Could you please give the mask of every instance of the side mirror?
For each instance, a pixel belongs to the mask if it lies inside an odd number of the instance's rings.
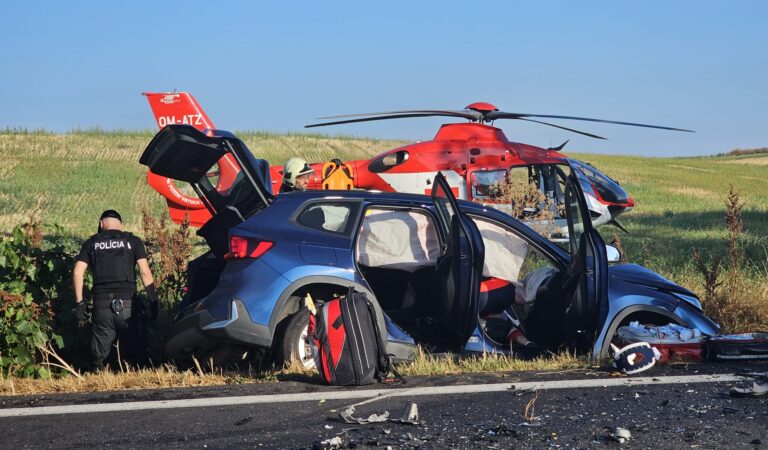
[[[606,249],[607,259],[609,263],[612,262],[619,262],[623,259],[621,253],[618,248],[612,245],[606,244]]]

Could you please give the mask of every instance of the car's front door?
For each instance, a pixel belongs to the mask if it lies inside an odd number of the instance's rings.
[[[584,195],[573,167],[566,180],[565,196],[571,258],[565,283],[566,292],[573,292],[574,296],[568,312],[568,327],[571,332],[585,332],[591,334],[604,322],[607,311],[607,260],[604,241],[592,224]]]
[[[435,178],[431,195],[437,212],[439,225],[444,239],[440,258],[438,260],[437,270],[441,277],[441,297],[438,303],[440,309],[436,313],[443,331],[447,347],[460,351],[476,327],[478,319],[478,303],[480,278],[482,274],[484,251],[481,235],[473,221],[462,214],[450,187],[442,173],[438,173]]]

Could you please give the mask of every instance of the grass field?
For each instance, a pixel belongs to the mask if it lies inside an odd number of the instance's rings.
[[[600,229],[609,242],[615,233],[620,235],[629,260],[647,266],[701,294],[703,287],[691,259],[692,248],[699,248],[705,256],[724,253],[727,234],[724,215],[726,193],[731,183],[746,204],[742,214],[745,230],[741,240],[747,259],[745,275],[758,299],[768,299],[768,159],[763,154],[752,155],[684,158],[650,158],[631,156],[576,154],[570,155],[591,163],[621,183],[637,202],[636,208],[622,217],[621,221],[630,232],[628,236],[609,226]],[[0,231],[6,231],[36,214],[46,225],[59,224],[72,245],[94,232],[97,216],[104,209],[113,208],[122,212],[130,231],[141,233],[140,212],[143,207],[157,214],[165,212],[164,200],[145,183],[144,167],[138,164],[139,156],[154,132],[105,132],[97,131],[56,134],[41,132],[0,131],[0,155],[4,164],[0,168]],[[256,155],[279,165],[289,156],[300,155],[311,161],[364,158],[401,144],[394,141],[369,140],[308,134],[280,135],[262,132],[240,132],[240,136]],[[756,322],[768,330],[768,322]]]

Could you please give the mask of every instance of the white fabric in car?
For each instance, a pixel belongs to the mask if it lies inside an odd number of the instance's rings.
[[[320,206],[323,211],[325,219],[323,226],[324,229],[335,232],[341,232],[346,224],[350,210],[348,206],[326,205],[322,205]]]
[[[440,251],[436,231],[432,222],[429,217],[422,213],[400,210],[368,209],[359,234],[356,246],[357,259],[360,264],[370,267],[377,267],[397,269],[412,272],[424,267],[434,266]]]
[[[527,242],[508,230],[489,221],[473,218],[482,236],[485,249],[483,276],[498,278],[512,282],[518,282],[519,273],[527,252]]]

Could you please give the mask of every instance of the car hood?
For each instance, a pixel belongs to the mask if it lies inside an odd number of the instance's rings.
[[[608,273],[610,279],[617,279],[632,283],[639,284],[666,291],[675,292],[690,296],[697,297],[694,293],[651,270],[636,264],[622,264],[609,266]]]

